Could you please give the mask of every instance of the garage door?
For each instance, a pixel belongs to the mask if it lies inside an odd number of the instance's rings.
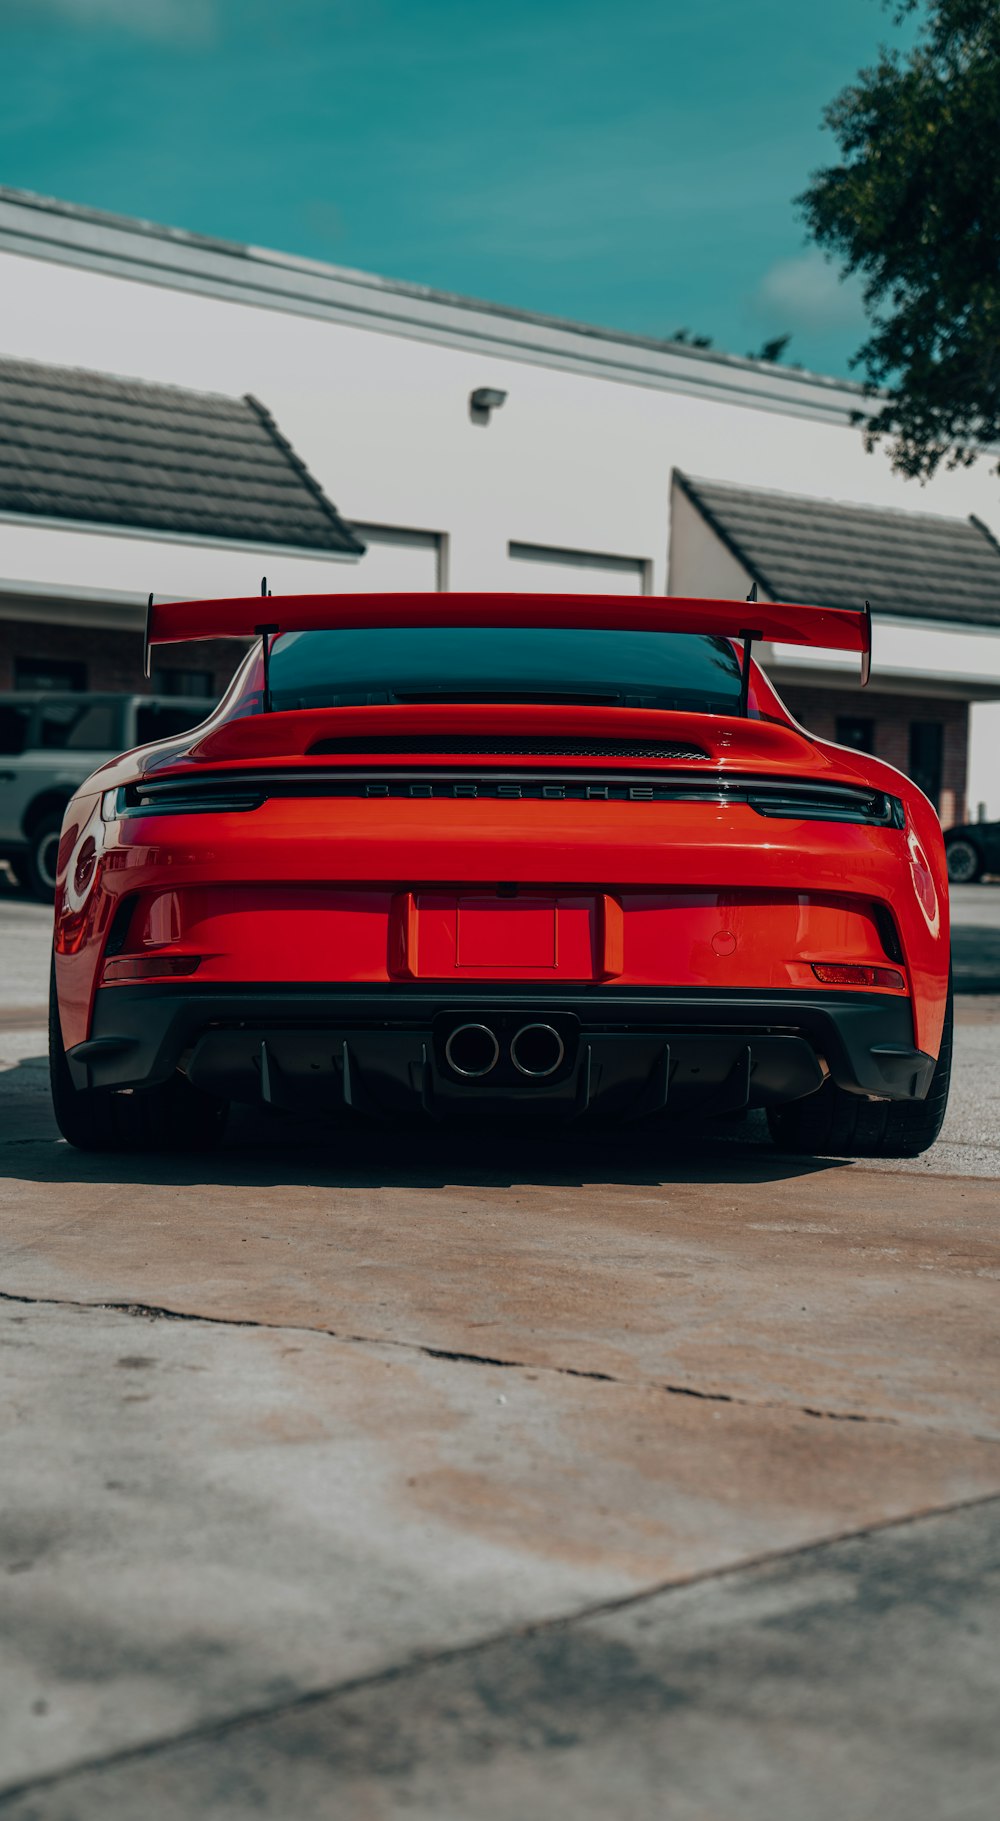
[[[515,542],[508,544],[509,568],[509,586],[512,591],[548,593],[577,593],[640,594],[648,592],[651,564],[644,559],[616,556]]]

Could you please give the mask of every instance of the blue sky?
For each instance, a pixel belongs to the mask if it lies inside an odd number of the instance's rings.
[[[792,199],[835,148],[820,128],[821,108],[893,32],[878,0],[835,0],[814,8],[793,0],[395,0],[0,0],[4,79],[0,123],[0,181],[90,205],[532,309],[657,336],[685,326],[742,355],[785,330],[794,335],[787,359],[841,374],[864,329],[858,298],[805,242]]]

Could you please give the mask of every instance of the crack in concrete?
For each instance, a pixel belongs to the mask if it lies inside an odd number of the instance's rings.
[[[765,1552],[723,1565],[651,1584],[634,1592],[590,1603],[573,1611],[515,1625],[461,1645],[422,1650],[396,1664],[302,1692],[280,1701],[197,1724],[160,1738],[132,1745],[0,1788],[0,1805],[41,1790],[56,1788],[77,1776],[151,1759],[166,1751],[219,1739],[244,1728],[282,1718],[339,1697],[382,1686],[389,1687],[428,1668],[471,1660],[503,1644],[562,1631],[639,1607],[670,1593],[727,1579],[805,1557],[838,1544],[958,1514],[994,1503],[1000,1505],[1000,1493],[993,1492],[835,1532],[811,1542]],[[33,1300],[7,1297],[0,1293],[4,1300]]]
[[[344,1332],[306,1323],[264,1321],[259,1319],[209,1315],[132,1302],[87,1302],[69,1298],[31,1297],[0,1291],[0,1302],[113,1312],[140,1319],[176,1321],[236,1328],[321,1335],[343,1344],[391,1348],[445,1361],[519,1372],[533,1372],[609,1384],[632,1390],[654,1390],[665,1395],[746,1409],[788,1411],[815,1420],[901,1427],[909,1426],[900,1418],[881,1413],[834,1410],[802,1405],[783,1399],[755,1399],[657,1379],[631,1379],[602,1371],[539,1361],[511,1359],[437,1347],[419,1341]],[[972,1432],[969,1439],[997,1444],[1000,1438]]]

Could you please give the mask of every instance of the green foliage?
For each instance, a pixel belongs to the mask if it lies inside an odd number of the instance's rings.
[[[894,466],[907,475],[928,479],[939,466],[970,465],[982,448],[1000,442],[1000,0],[903,0],[895,9],[896,23],[917,10],[924,16],[915,46],[905,53],[888,49],[829,105],[824,120],[838,142],[843,162],[817,172],[800,200],[812,236],[849,272],[861,274],[872,333],[851,362],[865,374],[870,410],[859,414],[869,448],[886,437]]]
[[[759,352],[750,351],[746,358],[774,364],[780,362],[791,339],[791,333],[785,333],[764,341]]]

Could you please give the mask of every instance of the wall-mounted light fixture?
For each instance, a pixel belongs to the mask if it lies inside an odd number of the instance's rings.
[[[490,420],[491,412],[504,404],[508,396],[507,391],[491,387],[478,387],[469,394],[469,411],[471,420],[476,423],[487,424]]]

